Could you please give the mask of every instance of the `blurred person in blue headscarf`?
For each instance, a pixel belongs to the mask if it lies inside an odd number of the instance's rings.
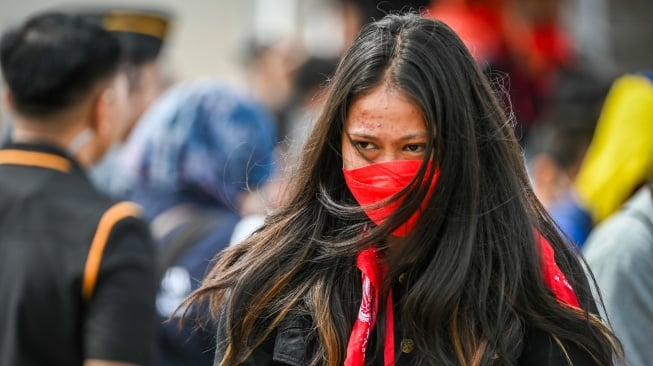
[[[201,330],[194,330],[195,322],[185,322],[180,329],[178,321],[166,322],[186,296],[198,286],[214,256],[228,245],[235,226],[240,221],[243,203],[268,181],[274,170],[275,124],[265,109],[234,89],[209,79],[177,85],[166,92],[145,114],[127,141],[122,156],[129,188],[128,197],[143,207],[154,237],[158,242],[159,271],[161,282],[156,304],[160,320],[160,345],[161,365],[175,365],[179,364],[208,365],[212,362],[215,332],[210,325]]]

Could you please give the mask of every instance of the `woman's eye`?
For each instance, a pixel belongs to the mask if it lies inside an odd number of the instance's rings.
[[[406,145],[404,149],[410,152],[424,152],[425,150],[425,145],[423,144],[408,144],[410,145]]]
[[[359,142],[354,142],[354,145],[357,149],[362,150],[370,150],[375,148],[376,147],[373,143],[369,142],[361,141],[357,141]]]

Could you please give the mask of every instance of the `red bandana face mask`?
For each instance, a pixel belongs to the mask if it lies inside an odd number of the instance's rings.
[[[352,169],[343,169],[345,181],[355,199],[363,208],[368,217],[376,224],[380,226],[390,216],[396,211],[403,201],[401,198],[387,203],[380,207],[369,208],[369,206],[374,205],[389,199],[405,188],[413,180],[422,164],[422,160],[398,160],[371,164]],[[418,210],[404,223],[392,233],[396,236],[405,236],[412,230],[422,210]],[[433,192],[439,173],[437,169],[429,188],[429,195]],[[430,161],[428,169],[432,168]]]

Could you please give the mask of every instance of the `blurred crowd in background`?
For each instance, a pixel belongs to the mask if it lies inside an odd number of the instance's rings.
[[[161,321],[160,343],[163,360],[185,359],[188,364],[211,364],[211,329],[193,333],[191,324],[179,330],[175,322],[166,322],[183,299],[198,285],[211,259],[221,249],[244,238],[262,223],[266,213],[283,203],[283,188],[300,156],[299,151],[317,117],[328,80],[337,67],[339,56],[365,23],[393,12],[410,10],[445,21],[460,35],[489,79],[509,115],[508,122],[520,141],[534,190],[580,255],[588,255],[618,334],[624,340],[627,356],[636,359],[652,336],[643,328],[653,320],[653,280],[653,236],[653,212],[648,184],[653,174],[653,76],[645,68],[653,66],[653,52],[645,40],[653,36],[652,6],[605,0],[470,0],[377,1],[371,0],[249,1],[251,22],[248,35],[238,35],[238,53],[230,54],[206,41],[201,48],[217,57],[232,60],[241,67],[237,72],[197,75],[187,70],[176,70],[168,49],[181,40],[174,35],[195,20],[181,17],[175,6],[157,7],[155,2],[126,6],[44,7],[38,10],[58,10],[83,13],[93,17],[118,36],[125,49],[130,92],[128,115],[115,143],[89,174],[99,190],[117,199],[129,199],[142,206],[159,250],[160,287],[155,305]],[[627,212],[623,207],[640,192],[649,198],[625,229],[613,228],[610,234],[594,229]],[[635,17],[628,27],[610,17],[628,12],[625,7],[648,10],[648,16]],[[0,114],[3,142],[10,136],[12,116],[4,105]],[[628,231],[637,230],[637,221],[642,225],[641,244],[631,252],[626,239]],[[650,353],[634,364],[652,364]],[[647,259],[647,265],[634,264],[639,256]],[[24,19],[2,19],[6,26]],[[642,40],[638,47],[626,48],[633,40]],[[220,32],[236,32],[227,25]],[[183,58],[196,58],[202,55],[184,54]]]

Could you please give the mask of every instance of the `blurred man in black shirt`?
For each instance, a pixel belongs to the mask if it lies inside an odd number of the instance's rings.
[[[0,150],[0,309],[0,365],[80,365],[89,366],[148,365],[152,363],[155,322],[153,302],[155,293],[153,249],[147,229],[133,204],[125,202],[115,203],[96,191],[88,181],[85,170],[100,158],[115,139],[122,124],[126,123],[127,81],[121,69],[121,47],[113,35],[82,17],[59,14],[44,14],[32,18],[18,28],[4,34],[0,43],[0,60],[14,123],[10,142]]]

